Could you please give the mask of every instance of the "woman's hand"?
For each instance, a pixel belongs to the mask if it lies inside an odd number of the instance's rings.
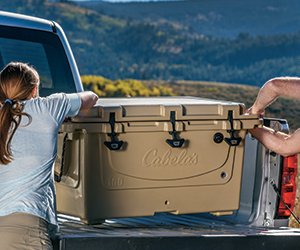
[[[98,99],[98,97],[94,92],[90,91],[85,91],[83,92],[79,92],[78,95],[80,96],[81,100],[81,106],[80,110],[83,110],[88,109],[94,106],[96,103]]]

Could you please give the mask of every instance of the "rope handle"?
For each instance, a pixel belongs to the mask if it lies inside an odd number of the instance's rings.
[[[64,161],[65,151],[66,142],[68,135],[68,133],[66,133],[63,139],[62,153],[61,160],[61,166],[59,175],[55,174],[54,178],[57,183],[58,181],[58,184],[61,180],[61,178],[63,174]]]

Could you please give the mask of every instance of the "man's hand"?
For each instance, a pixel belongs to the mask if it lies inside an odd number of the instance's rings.
[[[260,118],[264,118],[265,116],[265,110],[261,111],[255,111],[255,109],[253,106],[251,107],[250,108],[246,110],[246,114],[258,114]]]

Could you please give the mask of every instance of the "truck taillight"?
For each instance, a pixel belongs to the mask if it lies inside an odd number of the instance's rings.
[[[284,157],[283,160],[283,170],[281,182],[281,195],[283,199],[288,206],[293,212],[295,202],[296,194],[296,179],[298,163],[298,159],[297,155],[293,155],[295,156]],[[291,214],[282,201],[280,199],[280,202],[278,212],[278,216],[282,216],[287,217]]]

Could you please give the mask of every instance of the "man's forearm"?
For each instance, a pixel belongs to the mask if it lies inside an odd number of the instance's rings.
[[[257,114],[259,114],[263,112],[265,108],[269,105],[277,98],[278,94],[275,89],[275,84],[273,80],[269,80],[271,81],[266,82],[259,92],[256,100],[253,106],[252,107],[252,113]]]
[[[252,135],[255,138],[267,148],[281,155],[286,156],[294,155],[294,154],[298,153],[299,149],[299,147],[294,147],[293,145],[293,141],[295,140],[290,140],[290,136],[286,134],[280,132],[276,132],[272,129],[265,127],[261,128],[257,128],[251,129],[249,131]]]
[[[274,78],[266,82],[259,92],[256,100],[253,106],[252,107],[252,111],[250,111],[254,114],[259,114],[263,112],[265,108],[273,102],[277,97],[281,95],[294,97],[296,98],[300,98],[300,78],[296,77],[277,77],[279,78]]]

